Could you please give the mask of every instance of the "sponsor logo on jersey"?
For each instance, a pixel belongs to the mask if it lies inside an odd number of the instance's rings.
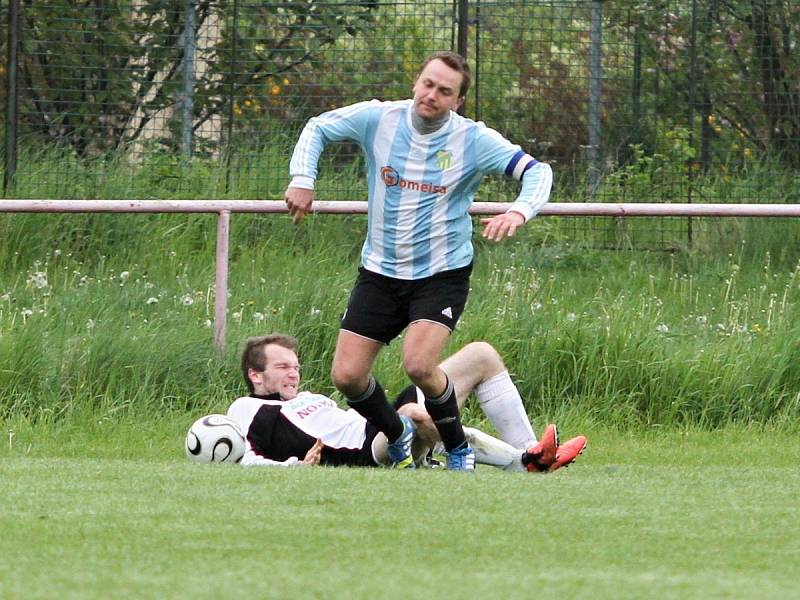
[[[390,166],[386,166],[381,169],[381,177],[384,183],[388,187],[392,187],[396,186],[400,188],[424,193],[443,194],[447,193],[447,187],[431,183],[412,181],[401,178],[396,170]]]
[[[327,407],[335,407],[336,405],[330,398],[316,394],[305,394],[293,400],[286,403],[285,407],[295,413],[300,420],[307,418],[322,408]]]

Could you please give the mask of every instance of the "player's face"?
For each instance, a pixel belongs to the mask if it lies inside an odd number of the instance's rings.
[[[249,375],[256,394],[263,395],[278,393],[283,400],[290,400],[298,396],[300,379],[300,367],[297,355],[291,350],[275,344],[267,344],[264,349],[266,360],[266,368],[262,371],[249,370]]]
[[[459,94],[463,77],[461,73],[451,68],[440,60],[436,59],[428,63],[419,75],[413,87],[413,93],[414,107],[417,115],[424,119],[436,119],[440,118],[452,110],[457,110],[463,99]]]

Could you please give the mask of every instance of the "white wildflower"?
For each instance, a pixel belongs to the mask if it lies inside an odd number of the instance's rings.
[[[577,316],[575,313],[571,313],[571,312],[566,315],[566,320],[569,322],[573,322],[577,320]]]
[[[95,322],[93,319],[88,319],[85,326],[87,328],[86,329],[90,330],[94,328],[96,323]]]
[[[259,312],[255,312],[253,315],[253,319],[257,322],[261,322],[265,319],[265,315],[263,313]]]
[[[146,304],[151,305],[159,302],[158,298],[154,297],[150,297],[146,300]]]
[[[36,288],[41,289],[48,287],[47,273],[41,271],[37,271],[29,275],[28,282],[33,284]]]
[[[184,294],[181,298],[181,303],[185,306],[190,306],[194,304],[194,300],[191,294]]]
[[[1,296],[0,295],[0,300],[6,302],[10,301],[11,297],[10,293],[7,292]]]
[[[33,315],[33,311],[31,309],[27,308],[23,308],[20,313],[23,318],[23,319],[27,319],[29,317]]]
[[[656,332],[664,334],[669,332],[669,328],[667,325],[662,323],[657,326],[656,328]]]

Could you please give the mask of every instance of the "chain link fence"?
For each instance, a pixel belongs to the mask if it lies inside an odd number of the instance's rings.
[[[466,115],[483,121],[555,168],[554,201],[661,202],[800,202],[800,9],[792,0],[632,0],[468,1],[464,0],[384,1],[121,0],[81,3],[65,0],[7,1],[3,8],[2,84],[4,191],[7,198],[198,198],[281,199],[288,179],[288,159],[304,121],[324,110],[369,98],[408,98],[419,64],[432,50],[455,49],[468,57],[475,79],[463,110]],[[564,218],[558,222],[568,236],[613,246],[642,244],[667,247],[691,237],[691,222],[684,218],[637,222]],[[326,151],[316,197],[328,200],[363,200],[366,196],[360,153],[355,146],[340,143]],[[515,188],[501,179],[484,182],[478,200],[511,201]]]

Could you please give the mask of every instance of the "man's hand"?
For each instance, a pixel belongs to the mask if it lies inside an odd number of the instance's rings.
[[[300,223],[300,221],[310,209],[313,201],[313,190],[294,187],[288,187],[285,193],[285,201],[291,215],[294,224]]]
[[[303,460],[301,461],[303,465],[319,465],[321,457],[321,452],[324,447],[323,443],[319,438],[315,443],[309,450],[306,454]]]
[[[522,226],[525,221],[524,217],[521,213],[514,211],[510,211],[491,218],[483,218],[479,221],[485,225],[483,233],[483,237],[496,242],[500,241],[505,237],[512,237],[515,233],[518,227]]]

